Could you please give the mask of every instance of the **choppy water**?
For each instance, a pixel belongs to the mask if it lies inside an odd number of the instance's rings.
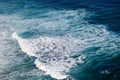
[[[58,0],[27,0],[0,0],[0,80],[54,80],[58,79],[71,80],[120,80],[120,35],[119,37],[120,29],[120,0],[111,0],[107,1],[103,0],[99,1],[99,0]]]

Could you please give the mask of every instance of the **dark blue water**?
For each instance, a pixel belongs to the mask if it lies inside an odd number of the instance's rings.
[[[1,48],[1,61],[4,62],[4,61],[7,56],[7,61],[9,62],[4,65],[11,65],[9,69],[9,67],[2,67],[3,63],[2,62],[0,66],[0,80],[55,80],[55,77],[51,77],[52,74],[46,75],[42,71],[40,72],[34,63],[35,58],[31,58],[22,52],[28,53],[23,50],[23,51],[19,52],[21,45],[18,45],[17,41],[15,41],[8,37],[10,37],[15,31],[22,38],[26,40],[30,43],[30,41],[33,41],[33,44],[38,44],[32,39],[35,37],[40,37],[39,39],[43,38],[47,36],[48,40],[54,41],[50,44],[62,44],[56,47],[60,48],[59,47],[59,46],[63,46],[62,42],[64,36],[65,37],[66,44],[65,48],[67,48],[71,51],[70,53],[74,52],[74,49],[72,52],[71,50],[75,48],[70,48],[67,45],[71,44],[69,41],[66,41],[66,35],[71,35],[74,39],[73,39],[73,43],[74,45],[74,40],[76,39],[79,40],[88,40],[87,44],[83,50],[76,51],[78,53],[77,57],[81,55],[82,54],[86,55],[87,59],[83,59],[84,63],[74,63],[77,65],[69,68],[71,69],[67,72],[65,72],[65,73],[70,76],[65,80],[116,80],[120,80],[120,0],[15,0],[17,1],[11,0],[0,0],[0,32],[1,30],[0,37],[1,35],[0,44],[2,41],[5,43],[0,46]],[[8,58],[12,53],[13,58],[10,58],[10,62]],[[47,40],[43,40],[44,45],[45,44],[49,43],[44,41],[48,41]],[[14,64],[14,60],[15,62],[17,58],[18,64]],[[53,39],[56,39],[57,36],[58,42],[58,43]],[[12,72],[15,72],[20,73],[16,75]],[[67,37],[67,38],[72,40],[72,37]],[[23,43],[27,44],[23,39]],[[76,50],[80,48],[76,46]],[[5,76],[13,76],[9,78]],[[27,47],[27,50],[29,50],[30,47]],[[17,45],[19,48],[15,49]],[[75,58],[76,62],[77,60],[76,55]],[[107,32],[105,31],[104,33],[104,27]],[[37,58],[41,60],[41,57]],[[11,47],[8,46],[13,46],[11,50]],[[102,27],[98,25],[103,25]],[[12,44],[13,41],[15,45]],[[94,40],[90,40],[88,39],[93,39]],[[6,47],[1,47],[1,46],[5,46]],[[59,51],[58,49],[58,52],[60,55]],[[22,57],[20,56],[24,56],[24,58]],[[22,76],[19,74],[23,74]],[[106,33],[109,32],[109,34]],[[14,52],[15,55],[13,55]],[[51,70],[51,65],[50,68]]]
[[[1,0],[1,8],[0,6],[1,10],[0,13],[4,14],[6,13],[10,14],[15,13],[19,13],[24,10],[35,9],[37,10],[42,9],[44,12],[45,10],[43,9],[51,9],[62,10],[66,10],[73,9],[71,10],[82,9],[80,8],[89,10],[95,14],[89,22],[91,23],[98,24],[103,24],[108,25],[110,30],[114,31],[119,33],[120,31],[119,22],[120,24],[120,1],[118,0],[111,0],[107,1],[103,0],[99,1],[100,0],[90,0],[92,1],[87,0],[83,1],[85,0],[59,0],[61,1],[55,0],[43,0],[45,1],[37,0],[25,0],[21,1],[17,0],[18,1],[6,0],[8,1]],[[35,15],[39,14],[39,12],[35,11],[36,12],[32,11],[26,11],[22,14],[30,16],[31,18],[34,14]],[[2,4],[2,3],[4,3],[7,5]]]

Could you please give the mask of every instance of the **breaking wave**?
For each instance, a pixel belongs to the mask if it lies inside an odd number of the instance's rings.
[[[12,37],[17,40],[19,45],[20,45],[22,51],[28,54],[28,55],[36,57],[35,64],[39,69],[43,71],[47,74],[54,78],[58,79],[62,79],[67,78],[70,74],[71,73],[70,70],[79,65],[84,65],[84,63],[87,59],[90,56],[94,54],[90,53],[89,52],[89,48],[98,48],[99,46],[98,52],[94,53],[97,55],[101,53],[97,53],[103,49],[107,49],[108,48],[104,46],[109,46],[109,48],[114,49],[118,48],[119,44],[115,44],[119,42],[119,37],[115,34],[111,32],[106,29],[106,26],[97,24],[89,24],[85,19],[87,16],[88,18],[90,13],[85,10],[74,10],[70,11],[51,11],[47,13],[45,13],[41,19],[29,19],[21,20],[20,22],[25,25],[22,26],[30,25],[28,26],[30,27],[23,31],[24,32],[13,33]],[[86,52],[84,51],[88,49],[88,51]],[[33,28],[33,25],[34,26],[36,27]],[[31,27],[32,25],[32,28],[30,28]]]

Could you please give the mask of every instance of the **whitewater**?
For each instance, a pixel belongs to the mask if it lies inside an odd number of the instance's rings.
[[[73,79],[75,77],[70,75],[74,72],[72,70],[77,69],[78,65],[81,70],[82,70],[86,69],[82,66],[90,63],[90,58],[98,60],[112,58],[119,54],[115,54],[109,52],[119,51],[120,45],[120,37],[116,34],[108,30],[107,31],[107,26],[99,24],[91,24],[86,20],[85,19],[89,17],[93,14],[88,11],[83,9],[78,9],[80,10],[62,10],[58,11],[52,10],[42,14],[43,15],[39,17],[41,18],[31,18],[27,19],[21,16],[16,14],[8,15],[0,15],[0,36],[1,46],[0,44],[1,49],[0,51],[3,52],[8,48],[4,47],[10,43],[7,53],[9,53],[8,57],[9,56],[11,55],[13,59],[15,57],[14,54],[17,47],[17,51],[16,54],[20,54],[20,52],[26,53],[28,56],[36,58],[32,61],[38,69],[40,69],[35,72],[39,72],[39,70],[43,70],[43,74],[51,76],[54,79],[64,79],[70,77]],[[107,74],[111,73],[108,69],[99,71],[102,74]],[[1,62],[4,60],[5,62],[1,63],[2,64],[0,65],[7,64],[6,58],[1,58]],[[103,51],[107,51],[108,53],[103,52]],[[4,77],[3,80],[7,80]],[[0,57],[5,55],[2,54]],[[111,56],[112,57],[107,57],[107,56]]]

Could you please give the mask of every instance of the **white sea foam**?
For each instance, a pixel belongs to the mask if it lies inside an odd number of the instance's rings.
[[[49,37],[42,37],[30,39],[25,39],[21,38],[15,33],[14,32],[13,36],[18,42],[22,50],[31,56],[33,56],[37,57],[36,61],[35,62],[36,66],[40,69],[46,72],[46,74],[48,74],[55,78],[60,79],[62,79],[66,77],[67,75],[65,74],[70,68],[77,63],[83,63],[82,58],[81,60],[82,56],[78,56],[75,60],[75,58],[72,58],[73,54],[78,52],[82,50],[86,44],[84,41],[81,41],[76,39],[72,39],[72,37],[53,37],[55,38]]]
[[[90,46],[97,43],[103,42],[108,40],[108,42],[106,43],[102,43],[103,49],[102,47],[103,51],[107,47],[109,47],[109,49],[116,48],[117,50],[117,43],[113,42],[116,41],[116,37],[112,37],[115,36],[110,34],[106,29],[105,26],[101,25],[93,25],[84,20],[84,18],[88,16],[89,14],[90,13],[83,9],[81,10],[76,10],[50,11],[46,11],[46,13],[43,13],[41,18],[37,18],[25,19],[21,17],[23,16],[13,15],[0,15],[0,73],[3,71],[8,64],[12,65],[18,63],[16,62],[20,62],[14,53],[19,54],[18,51],[16,43],[10,38],[12,32],[12,37],[17,40],[19,45],[20,45],[21,50],[31,56],[32,56],[36,57],[35,64],[39,69],[43,71],[48,75],[49,75],[54,78],[59,79],[63,79],[65,78],[70,75],[68,74],[69,70],[78,64],[80,64],[84,63],[84,59],[86,58],[86,55],[81,53],[81,51]],[[32,30],[30,31],[37,29],[37,31],[41,31],[46,30],[43,32],[47,33],[47,31],[53,31],[53,35],[52,33],[51,36],[47,35],[40,35],[36,37],[36,33],[34,37],[27,38],[23,38],[17,34],[22,32]],[[26,74],[30,74],[28,73],[18,73],[11,71],[10,75],[5,75],[5,79],[2,78],[2,80],[7,80],[11,78],[9,77],[14,77]],[[65,32],[65,34],[61,36],[55,35],[54,32],[59,32],[60,30],[60,33]],[[107,71],[103,71],[100,73],[110,73]],[[37,71],[36,69],[32,74],[34,75]],[[114,40],[111,38],[115,38]]]
[[[44,71],[47,74],[54,78],[59,79],[63,79],[70,75],[68,74],[69,70],[78,64],[80,64],[84,63],[84,58],[85,60],[86,56],[80,52],[85,49],[87,47],[93,44],[99,43],[100,42],[106,40],[106,37],[108,37],[109,33],[105,28],[103,25],[93,25],[88,23],[82,19],[86,16],[87,12],[84,10],[80,10],[82,11],[55,11],[44,14],[50,17],[41,19],[36,19],[18,20],[18,22],[19,26],[27,26],[27,25],[31,26],[31,28],[38,24],[36,28],[36,29],[40,29],[39,30],[44,28],[44,30],[54,30],[59,29],[64,32],[68,30],[68,33],[61,36],[57,36],[53,34],[54,35],[49,36],[45,35],[35,37],[35,36],[28,38],[23,38],[18,35],[16,34],[18,33],[13,33],[12,37],[17,40],[19,45],[20,45],[22,51],[28,54],[28,55],[36,57],[36,58],[35,62],[34,62],[39,69]],[[26,31],[28,29],[27,27]],[[79,13],[80,15],[77,14]]]
[[[88,39],[87,37],[81,40],[82,39],[77,39],[73,37],[69,36],[64,36],[50,37],[46,36],[34,38],[27,38],[25,39],[20,37],[15,33],[14,32],[13,36],[18,42],[22,50],[28,54],[28,55],[37,57],[37,59],[35,61],[36,66],[40,69],[44,71],[46,72],[44,73],[51,75],[51,77],[58,79],[62,79],[68,77],[67,72],[69,72],[69,69],[76,65],[77,63],[82,64],[84,62],[83,59],[84,57],[85,59],[85,55],[79,53],[83,50],[90,45],[104,40],[104,38],[106,37],[102,36],[103,38],[99,37],[101,38],[94,36],[96,37],[91,37]],[[80,54],[80,55],[74,58],[75,57],[71,57],[78,54]],[[96,35],[96,33],[93,34]],[[91,35],[90,33],[89,35]]]

